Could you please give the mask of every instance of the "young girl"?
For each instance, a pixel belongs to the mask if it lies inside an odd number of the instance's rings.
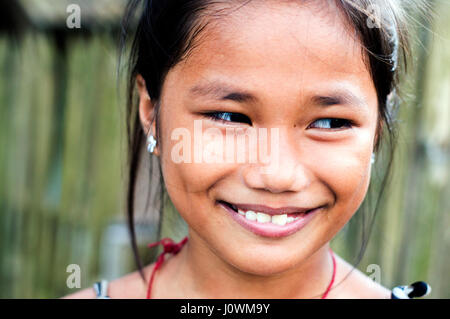
[[[427,291],[426,283],[391,291],[370,279],[332,251],[329,243],[353,216],[365,198],[369,186],[372,164],[381,143],[393,134],[392,113],[399,67],[407,49],[403,12],[398,1],[382,0],[277,1],[271,0],[221,1],[200,0],[172,1],[144,1],[131,52],[128,121],[130,149],[130,182],[128,198],[128,211],[133,247],[138,260],[133,224],[134,202],[137,195],[135,184],[138,174],[147,174],[137,166],[145,148],[156,161],[163,177],[163,188],[190,229],[188,236],[178,245],[167,239],[161,242],[165,251],[156,262],[137,271],[110,283],[109,288],[104,282],[69,297],[157,298],[405,298],[421,295]],[[130,20],[141,1],[131,1],[126,15]],[[133,96],[137,86],[138,102]],[[237,142],[243,136],[245,143]]]

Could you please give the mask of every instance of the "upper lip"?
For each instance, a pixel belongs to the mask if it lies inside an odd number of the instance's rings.
[[[276,215],[294,213],[303,213],[314,209],[318,207],[309,208],[293,206],[287,206],[275,208],[263,205],[258,204],[238,203],[224,202],[233,206],[238,209],[245,211],[251,210],[251,211],[264,213],[270,215]]]

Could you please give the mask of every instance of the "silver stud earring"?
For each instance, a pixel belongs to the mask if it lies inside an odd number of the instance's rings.
[[[372,153],[371,158],[371,164],[374,164],[375,162],[375,153]]]
[[[150,134],[147,140],[148,145],[147,146],[147,151],[151,154],[153,153],[157,143],[156,139]]]

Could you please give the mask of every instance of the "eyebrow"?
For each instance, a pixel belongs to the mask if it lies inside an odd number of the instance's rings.
[[[227,100],[242,103],[257,102],[258,98],[252,93],[244,90],[239,89],[229,84],[214,81],[204,84],[200,84],[196,85],[189,90],[192,96],[199,96],[208,97],[213,99],[222,101]]]
[[[228,100],[240,103],[254,103],[260,101],[255,94],[238,88],[230,84],[218,81],[213,81],[203,84],[198,84],[194,86],[189,90],[192,95],[198,97],[206,97],[221,101]],[[313,104],[320,106],[347,105],[357,107],[363,107],[368,105],[364,98],[352,92],[351,90],[343,88],[339,88],[330,91],[329,93],[321,94],[316,94],[311,97],[310,100]]]
[[[367,103],[364,98],[358,95],[347,89],[339,89],[337,90],[333,90],[328,94],[319,95],[315,95],[310,99],[313,103],[321,106],[344,105],[363,107],[367,106]]]

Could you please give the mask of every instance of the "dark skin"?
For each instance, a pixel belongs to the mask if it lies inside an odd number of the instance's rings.
[[[353,216],[365,197],[370,180],[370,158],[377,138],[378,108],[376,90],[363,56],[359,40],[352,36],[351,28],[331,3],[327,4],[269,1],[254,1],[206,28],[198,44],[188,57],[170,70],[165,80],[161,97],[160,124],[161,136],[154,154],[159,157],[168,192],[176,208],[189,226],[189,241],[179,254],[168,259],[157,273],[152,292],[153,298],[319,298],[331,280],[332,262],[329,252],[329,242]],[[171,133],[178,128],[185,128],[192,133],[194,120],[202,120],[204,129],[214,127],[224,132],[227,127],[245,127],[280,128],[281,162],[272,174],[260,174],[259,164],[241,163],[174,163],[171,152],[176,142],[171,139]],[[273,207],[314,205],[323,207],[299,232],[280,238],[269,238],[252,233],[235,222],[217,204],[217,200],[258,203]],[[374,282],[337,255],[336,285],[327,298],[389,298],[390,291]],[[145,298],[146,286],[136,272],[111,282],[109,295],[114,298]],[[256,99],[243,102],[221,101],[206,95],[192,96],[192,88],[206,83],[252,93]],[[140,118],[145,132],[156,132],[153,118],[155,102],[149,99],[143,77],[137,76]],[[211,110],[245,115],[252,124],[240,121],[212,121],[201,114]],[[326,128],[331,118],[347,119],[353,123],[352,127]],[[92,298],[95,292],[90,288],[69,296],[73,298]],[[334,98],[334,103],[325,107],[316,96]],[[146,279],[150,276],[153,264],[144,268]]]

